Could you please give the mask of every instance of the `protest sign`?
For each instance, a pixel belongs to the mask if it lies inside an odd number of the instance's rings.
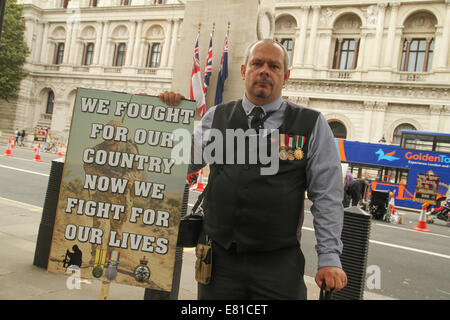
[[[79,88],[74,109],[56,216],[48,267],[48,271],[66,274],[68,268],[79,267],[81,278],[105,281],[166,291],[171,290],[176,245],[188,163],[176,161],[171,156],[175,143],[172,132],[177,129],[183,129],[192,134],[196,102],[184,100],[176,107],[167,106],[157,97]]]

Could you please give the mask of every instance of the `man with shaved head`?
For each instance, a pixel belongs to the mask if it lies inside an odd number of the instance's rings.
[[[203,205],[205,213],[203,230],[212,244],[212,267],[211,280],[206,284],[199,283],[198,299],[306,299],[306,287],[303,279],[305,260],[300,247],[301,231],[304,215],[304,203],[305,191],[313,204],[311,210],[317,242],[318,266],[316,282],[319,287],[325,281],[328,290],[340,291],[347,283],[347,277],[341,266],[340,257],[342,250],[341,234],[343,222],[343,191],[341,167],[332,132],[322,113],[282,100],[282,88],[290,78],[290,66],[289,57],[284,46],[273,40],[267,39],[257,41],[248,46],[241,69],[241,76],[245,86],[244,98],[210,108],[194,132],[194,140],[202,146],[193,152],[200,152],[211,143],[211,131],[221,132],[227,144],[227,130],[247,130],[254,129],[259,137],[266,137],[268,142],[279,141],[275,155],[279,166],[277,172],[270,174],[262,174],[265,163],[234,163],[220,159],[210,162],[211,173]],[[168,104],[177,106],[183,95],[172,92],[163,92],[159,97]],[[244,148],[247,156],[259,148],[252,148],[249,138],[244,145],[235,146],[235,155],[239,148]],[[189,171],[198,171],[205,163],[192,163]]]

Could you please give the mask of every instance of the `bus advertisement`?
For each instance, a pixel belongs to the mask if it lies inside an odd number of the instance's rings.
[[[422,150],[404,149],[397,145],[367,143],[335,139],[337,149],[342,162],[347,164],[354,177],[370,180],[370,190],[390,190],[395,196],[395,206],[420,209],[423,203],[427,201],[434,205],[442,198],[446,198],[449,192],[450,176],[450,153]]]

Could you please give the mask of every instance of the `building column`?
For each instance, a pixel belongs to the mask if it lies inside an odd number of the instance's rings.
[[[127,49],[126,53],[125,62],[124,66],[131,66],[132,64],[132,59],[134,47],[136,40],[136,28],[137,20],[131,20],[131,30],[128,43],[127,44]]]
[[[175,19],[174,21],[174,25],[171,42],[170,49],[169,59],[168,63],[168,67],[173,68],[174,64],[175,53],[176,49],[176,45],[178,37],[178,32],[180,23],[180,19]]]
[[[396,28],[394,35],[393,46],[393,48],[397,48],[397,50],[392,49],[394,50],[392,51],[391,66],[393,71],[399,71],[400,69],[400,57],[402,46],[402,29],[400,28]]]
[[[446,14],[444,22],[442,37],[441,46],[440,44],[439,61],[439,68],[446,69],[448,68],[447,63],[449,46],[450,36],[450,0],[445,0],[446,10]]]
[[[96,40],[94,47],[94,54],[93,65],[98,65],[99,63],[100,54],[101,50],[101,46],[103,37],[103,31],[105,26],[105,22],[99,22],[98,24]]]
[[[79,22],[74,21],[71,25],[72,29],[72,34],[70,48],[69,55],[69,59],[67,63],[74,65],[76,64],[75,60],[79,55],[78,56],[79,45],[77,44],[82,43],[77,39],[78,37],[78,33],[80,29],[80,25]]]
[[[430,117],[429,130],[433,132],[438,132],[439,130],[439,128],[440,114],[443,107],[442,105],[431,105],[429,106],[430,110]]]
[[[108,34],[110,23],[109,21],[105,21],[104,24],[102,39],[101,48],[100,52],[99,65],[105,66],[108,64],[106,60],[108,57],[108,55],[106,51],[107,50]]]
[[[381,50],[383,36],[384,26],[384,20],[385,16],[386,4],[385,3],[381,3],[376,6],[378,6],[377,23],[376,29],[375,44],[375,49],[373,55],[373,67],[377,67],[376,68],[380,66]]]
[[[315,46],[317,34],[317,29],[319,16],[320,6],[316,5],[313,6],[313,15],[310,33],[310,37],[309,42],[307,60],[307,65],[312,66],[313,66],[315,53]]]
[[[25,21],[25,29],[26,31],[24,35],[24,39],[26,43],[26,44],[30,51],[30,55],[27,56],[26,59],[27,62],[32,63],[33,61],[33,55],[35,50],[33,47],[33,38],[36,28],[37,23],[36,22],[34,18],[26,18]]]
[[[375,104],[375,102],[373,101],[365,101],[363,102],[364,114],[364,122],[362,127],[367,129],[363,131],[361,136],[363,141],[366,142],[370,142],[370,136],[372,128],[372,117]]]
[[[47,55],[49,42],[48,39],[49,24],[50,23],[46,22],[44,24],[44,30],[43,34],[41,51],[40,58],[40,62],[43,64],[48,64],[47,59]]]
[[[133,57],[132,66],[134,67],[138,67],[140,62],[139,58],[140,54],[141,41],[142,35],[142,31],[143,21],[144,20],[140,19],[138,20],[137,21],[137,31],[135,37],[133,52]]]
[[[446,104],[448,105],[443,105],[442,108],[441,115],[439,119],[439,126],[438,131],[441,132],[446,132],[450,123],[450,104]]]
[[[356,70],[361,71],[365,68],[364,67],[365,60],[364,60],[366,48],[366,44],[367,32],[362,31],[364,32],[361,35],[360,44],[359,42],[358,58]]]
[[[307,25],[310,6],[302,6],[302,13],[300,31],[299,44],[296,48],[294,54],[294,58],[293,65],[303,65],[304,63],[305,48],[307,29]]]
[[[63,59],[62,64],[69,64],[69,59],[71,51],[72,45],[72,40],[74,32],[74,23],[72,20],[71,22],[67,22],[67,27],[66,37],[65,41]]]
[[[162,50],[161,68],[162,67],[167,67],[169,54],[169,50],[172,38],[172,32],[174,21],[174,19],[168,19],[168,27],[167,31],[165,35],[164,46]]]
[[[396,27],[397,20],[400,3],[398,2],[392,2],[394,3],[390,3],[391,8],[390,13],[390,19],[388,33],[387,46],[386,53],[384,56],[384,66],[389,67],[393,66],[392,61],[394,56],[392,53],[394,46]]]
[[[385,128],[385,115],[388,104],[387,102],[376,102],[374,109],[373,116],[373,122],[371,137],[372,142],[377,143],[384,135],[388,142],[390,138],[391,137],[386,137]]]
[[[37,23],[37,31],[36,48],[34,49],[33,56],[33,63],[39,63],[41,52],[43,45],[43,39],[44,27],[44,23]]]
[[[51,131],[54,132],[60,132],[64,131],[66,123],[66,113],[65,111],[67,107],[67,101],[62,100],[58,100],[56,97],[56,92],[55,94],[54,107],[52,116],[51,125]]]

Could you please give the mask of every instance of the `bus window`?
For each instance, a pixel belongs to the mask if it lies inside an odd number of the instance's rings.
[[[360,179],[367,179],[380,182],[394,184],[398,184],[402,181],[407,185],[409,172],[408,169],[381,166],[362,164],[350,163],[349,167],[353,176]]]
[[[450,142],[445,141],[441,141],[436,144],[436,152],[441,152],[450,153]]]
[[[442,133],[424,132],[412,130],[407,130],[403,129],[402,131],[400,147],[404,149],[409,149],[429,151],[450,153],[450,134]]]

